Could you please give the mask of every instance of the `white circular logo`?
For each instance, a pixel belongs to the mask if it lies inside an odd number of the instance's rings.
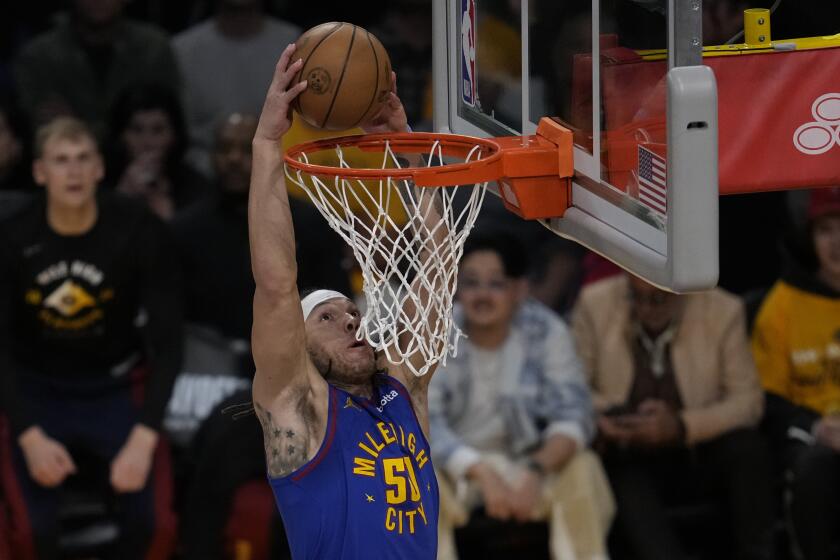
[[[827,93],[817,98],[812,105],[812,112],[813,116],[816,121],[831,124],[840,124],[840,93]]]
[[[812,104],[811,111],[815,121],[802,124],[796,130],[793,135],[793,142],[796,149],[807,155],[818,155],[828,152],[835,144],[840,146],[840,93],[832,93],[821,94]]]
[[[836,135],[833,127],[819,122],[809,122],[798,127],[794,134],[794,143],[798,150],[809,155],[816,155],[824,153],[833,147]]]

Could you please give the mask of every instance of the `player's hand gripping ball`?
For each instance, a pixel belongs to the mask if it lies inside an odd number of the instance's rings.
[[[343,130],[353,128],[367,121],[379,112],[391,89],[391,64],[387,52],[376,37],[364,29],[349,23],[332,22],[319,25],[303,33],[296,42],[295,59],[302,58],[303,64],[292,85],[304,79],[308,82],[307,88],[293,101],[293,109],[310,125],[331,130]]]

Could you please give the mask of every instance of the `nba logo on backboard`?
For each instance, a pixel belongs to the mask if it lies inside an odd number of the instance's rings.
[[[461,62],[461,81],[462,99],[465,104],[474,107],[476,102],[476,77],[475,73],[476,67],[476,7],[475,0],[461,0],[462,15],[461,22]]]

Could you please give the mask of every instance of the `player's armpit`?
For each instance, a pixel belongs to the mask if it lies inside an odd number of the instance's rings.
[[[281,477],[292,473],[312,459],[325,435],[326,418],[325,413],[319,413],[317,403],[313,402],[313,396],[308,389],[302,387],[290,394],[282,396],[270,405],[264,406],[255,398],[254,407],[263,429],[267,469],[270,477]]]

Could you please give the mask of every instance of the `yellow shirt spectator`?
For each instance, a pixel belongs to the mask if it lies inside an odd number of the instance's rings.
[[[752,343],[755,359],[765,390],[783,397],[794,404],[808,408],[821,415],[840,412],[840,298],[806,290],[780,280],[770,292],[756,320]]]

